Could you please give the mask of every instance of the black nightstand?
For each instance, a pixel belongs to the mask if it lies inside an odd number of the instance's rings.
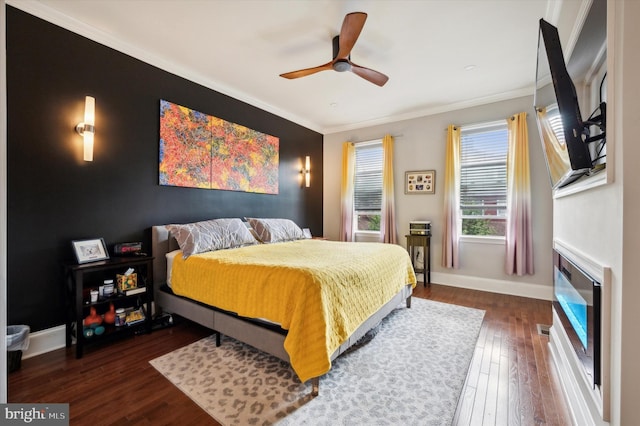
[[[425,287],[431,282],[430,268],[431,264],[430,253],[430,240],[431,234],[429,233],[425,235],[413,235],[409,234],[405,236],[407,240],[407,247],[415,273],[422,273]],[[423,268],[416,268],[415,263],[415,250],[418,246],[423,248]]]
[[[72,338],[76,337],[76,358],[82,358],[84,345],[89,343],[101,341],[119,335],[124,335],[142,331],[150,333],[152,324],[152,303],[154,295],[153,280],[153,257],[118,257],[106,260],[82,264],[65,264],[67,299],[66,347],[72,346]],[[111,324],[103,325],[105,329],[104,334],[85,337],[83,333],[83,320],[93,307],[99,315],[103,314],[108,311],[112,302],[115,308],[144,308],[145,314],[144,321],[131,325],[116,326]],[[113,279],[116,283],[116,274],[122,274],[129,268],[133,268],[137,274],[137,284],[138,288],[145,287],[145,291],[129,295],[119,294],[115,285],[113,296],[99,297],[96,302],[90,302],[89,290],[102,284],[104,279]]]

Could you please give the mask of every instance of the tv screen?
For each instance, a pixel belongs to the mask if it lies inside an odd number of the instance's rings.
[[[541,141],[553,189],[565,186],[589,172],[592,166],[592,161],[588,145],[585,141],[588,132],[582,119],[574,84],[567,70],[557,28],[542,19],[540,20],[534,104]]]

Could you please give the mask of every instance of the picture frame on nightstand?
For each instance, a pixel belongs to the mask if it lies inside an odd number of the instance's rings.
[[[109,254],[103,238],[93,238],[95,239],[77,240],[73,240],[72,245],[76,259],[78,264],[81,264],[109,259]]]

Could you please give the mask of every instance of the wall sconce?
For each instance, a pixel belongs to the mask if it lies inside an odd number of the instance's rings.
[[[306,156],[305,159],[305,165],[302,171],[300,172],[304,174],[305,183],[305,187],[310,187],[310,156]]]
[[[84,138],[84,161],[93,161],[93,154],[95,115],[95,99],[90,96],[86,96],[85,101],[85,107],[84,122],[79,123],[76,127],[76,131]]]

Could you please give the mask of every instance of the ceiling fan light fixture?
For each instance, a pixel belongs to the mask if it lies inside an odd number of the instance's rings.
[[[335,62],[332,67],[335,71],[340,72],[350,71],[351,69],[351,65],[347,60],[341,59]]]

